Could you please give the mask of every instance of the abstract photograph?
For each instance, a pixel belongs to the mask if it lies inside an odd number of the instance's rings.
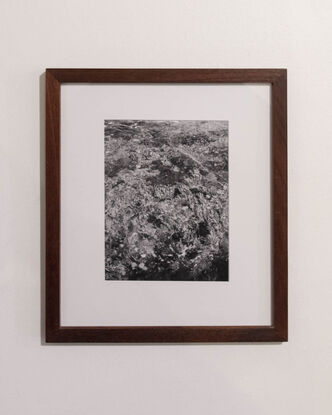
[[[105,280],[184,281],[228,281],[229,233],[228,194],[228,122],[216,120],[105,120],[104,128],[105,184]]]

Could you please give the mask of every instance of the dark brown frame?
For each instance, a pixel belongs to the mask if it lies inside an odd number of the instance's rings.
[[[111,343],[128,342],[132,343],[187,342],[276,342],[287,341],[287,212],[287,71],[283,69],[46,69],[46,76],[46,338],[46,342],[107,342]],[[60,327],[60,200],[61,196],[60,183],[60,114],[61,96],[60,92],[62,83],[242,83],[270,83],[272,88],[272,124],[271,128],[272,152],[271,164],[272,190],[272,238],[271,242],[272,256],[272,326],[166,326],[104,327]]]

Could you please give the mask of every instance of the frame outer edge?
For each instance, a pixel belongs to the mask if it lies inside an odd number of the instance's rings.
[[[46,343],[161,343],[184,343],[195,342],[199,343],[236,342],[274,342],[287,341],[288,336],[287,331],[287,71],[283,69],[172,69],[46,69],[46,297]],[[272,215],[273,231],[272,235],[273,259],[272,267],[273,289],[273,321],[271,326],[199,326],[153,327],[149,326],[139,327],[60,327],[60,143],[60,85],[67,82],[80,83],[208,83],[270,83],[272,87],[272,152],[271,189],[273,186]]]
[[[280,341],[288,341],[288,230],[288,212],[287,181],[287,70],[280,70],[280,75],[273,84],[272,108],[273,112],[272,127],[272,160],[273,164],[272,175],[273,197],[272,207],[273,215],[273,312],[273,323],[279,335]]]
[[[46,342],[54,340],[54,333],[60,326],[60,196],[60,121],[60,84],[50,71],[46,71],[46,297],[46,323],[45,338]]]

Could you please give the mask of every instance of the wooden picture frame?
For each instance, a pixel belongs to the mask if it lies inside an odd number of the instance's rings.
[[[287,71],[283,69],[46,69],[46,76],[46,339],[46,343],[69,343],[82,342],[113,343],[151,343],[228,342],[280,342],[287,341]],[[272,261],[272,324],[268,326],[121,326],[106,327],[102,326],[76,327],[61,326],[60,319],[61,306],[60,301],[60,226],[61,222],[60,213],[61,190],[60,185],[60,147],[61,143],[60,124],[61,86],[65,83],[78,83],[165,84],[218,84],[269,83],[271,87],[272,120],[271,125],[271,203],[272,233],[271,239]]]

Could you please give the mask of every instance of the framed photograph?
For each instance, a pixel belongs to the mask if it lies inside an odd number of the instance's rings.
[[[287,73],[285,69],[46,69],[46,342],[172,343],[179,342],[287,342]]]

